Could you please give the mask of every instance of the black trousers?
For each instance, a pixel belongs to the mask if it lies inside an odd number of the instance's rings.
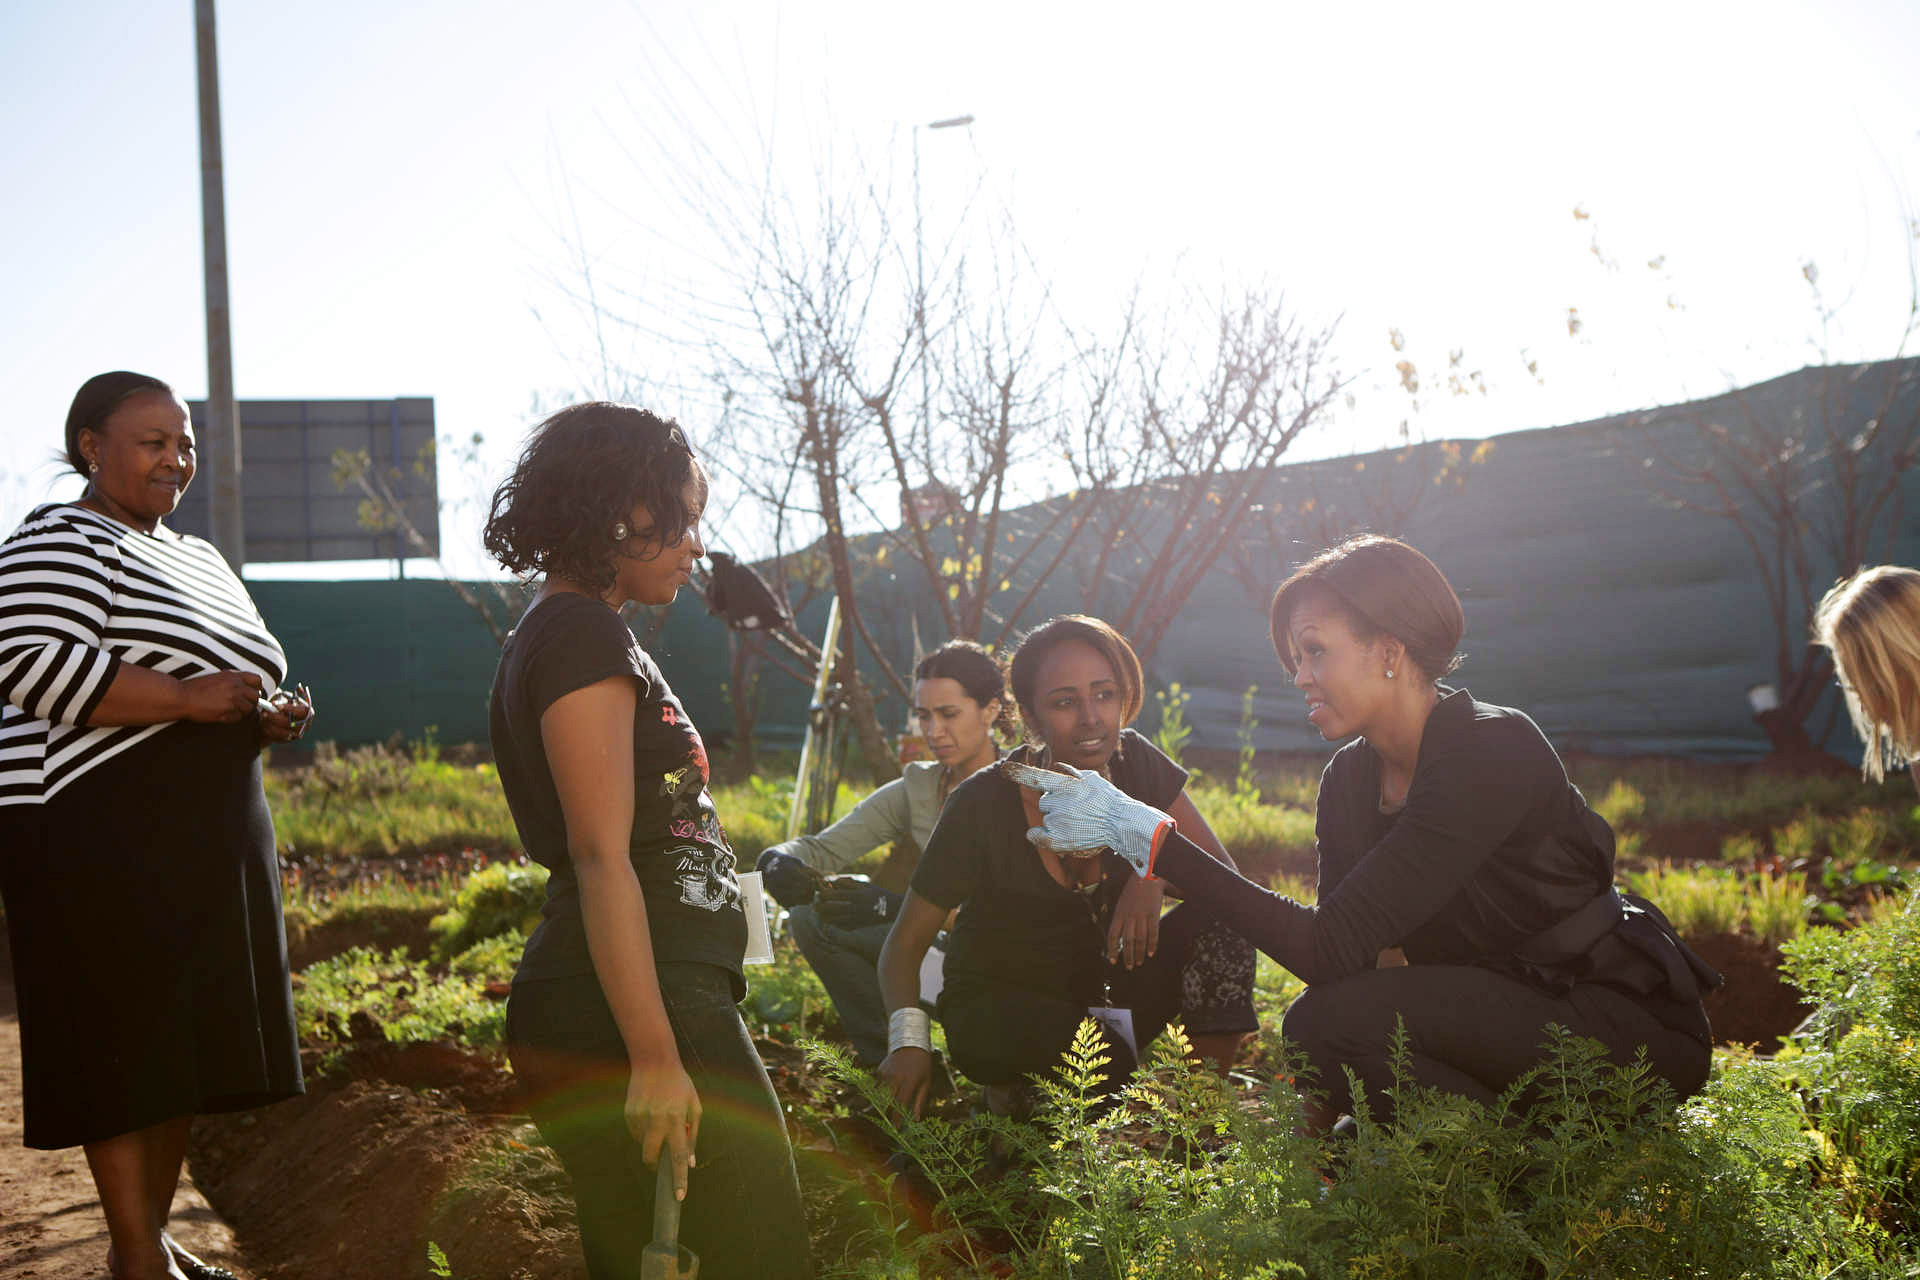
[[[1345,1067],[1359,1076],[1374,1117],[1392,1117],[1390,1043],[1398,1021],[1406,1026],[1414,1082],[1488,1103],[1540,1059],[1550,1023],[1606,1045],[1611,1061],[1625,1066],[1645,1045],[1650,1066],[1684,1098],[1698,1091],[1709,1075],[1711,1048],[1692,1036],[1666,1027],[1631,996],[1600,984],[1579,984],[1559,998],[1520,980],[1477,966],[1410,965],[1364,971],[1336,981],[1312,986],[1289,1007],[1283,1020],[1282,1035],[1304,1053],[1335,1115],[1353,1110]]]
[[[678,1051],[702,1104],[702,1117],[680,1225],[680,1242],[699,1256],[702,1280],[808,1277],[813,1273],[796,1172],[781,1107],[734,1002],[731,975],[716,966],[662,961],[657,965],[662,994]],[[507,1035],[513,1069],[528,1091],[534,1121],[567,1170],[574,1192],[582,1247],[591,1280],[637,1280],[652,1231],[656,1170],[642,1161],[640,1145],[627,1128],[623,1114],[629,1067],[625,1047],[595,974],[516,983],[509,1001]]]
[[[1183,903],[1163,915],[1158,948],[1150,959],[1130,970],[1118,965],[1106,966],[1114,1005],[1131,1009],[1136,1040],[1143,1053],[1170,1021],[1180,1020],[1190,1034],[1253,1032],[1259,1027],[1252,1000],[1256,956],[1251,945],[1197,905]],[[1054,1071],[1099,992],[1080,998],[954,976],[940,995],[939,1013],[955,1065],[977,1084],[1005,1085]],[[1110,1044],[1109,1080],[1123,1081],[1134,1065],[1124,1046]]]

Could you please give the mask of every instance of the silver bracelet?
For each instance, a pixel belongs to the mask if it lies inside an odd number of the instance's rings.
[[[889,1016],[888,1039],[889,1054],[901,1048],[912,1047],[931,1052],[930,1019],[926,1010],[917,1006],[910,1006],[893,1011]]]

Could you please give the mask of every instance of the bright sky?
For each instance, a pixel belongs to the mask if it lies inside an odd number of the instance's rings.
[[[1491,386],[1484,398],[1427,397],[1415,427],[1428,436],[1488,434],[1705,394],[1815,361],[1804,262],[1843,313],[1829,346],[1836,359],[1892,355],[1907,318],[1909,218],[1920,210],[1920,9],[1908,0],[1573,5],[1256,3],[1163,5],[971,4],[436,0],[294,6],[225,0],[219,18],[236,384],[241,398],[434,396],[443,434],[486,433],[497,471],[528,424],[535,395],[557,404],[597,386],[590,334],[566,294],[579,277],[567,244],[581,242],[604,278],[639,281],[678,275],[679,205],[657,190],[703,146],[741,156],[765,133],[783,149],[830,136],[906,169],[912,125],[970,112],[971,128],[920,135],[924,202],[931,222],[973,193],[1010,211],[1065,307],[1089,320],[1136,278],[1281,282],[1302,316],[1338,324],[1359,399],[1321,451],[1375,445],[1407,414],[1385,335],[1398,327],[1430,387],[1455,346]],[[157,374],[194,398],[206,392],[192,3],[67,0],[0,6],[0,253],[0,375],[15,397],[0,490],[0,526],[10,528],[32,502],[77,491],[51,464],[70,396],[88,375],[119,366]],[[654,387],[685,380],[661,349],[616,333],[614,354]],[[470,517],[445,530],[456,569],[482,568]]]

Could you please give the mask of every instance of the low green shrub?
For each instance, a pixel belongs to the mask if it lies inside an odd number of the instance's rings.
[[[507,933],[523,939],[537,923],[544,900],[548,871],[537,864],[494,863],[474,873],[461,885],[448,909],[433,919],[430,926],[436,938],[434,957],[444,962],[486,939]]]
[[[1785,945],[1789,974],[1819,1006],[1808,1030],[1774,1058],[1724,1054],[1703,1092],[1679,1105],[1643,1060],[1615,1067],[1599,1045],[1550,1028],[1541,1063],[1490,1106],[1412,1084],[1409,1043],[1397,1037],[1391,1124],[1359,1107],[1350,1139],[1306,1135],[1297,1072],[1272,1036],[1263,1059],[1280,1065],[1264,1094],[1251,1100],[1187,1065],[1184,1036],[1170,1028],[1113,1104],[1100,1097],[1105,1050],[1092,1022],[1084,1023],[1030,1126],[995,1117],[908,1119],[889,1106],[880,1085],[834,1050],[813,1050],[828,1070],[864,1093],[876,1120],[914,1161],[942,1208],[930,1232],[907,1231],[892,1202],[876,1203],[875,1255],[845,1261],[830,1274],[861,1277],[1018,1275],[1042,1280],[1201,1277],[1550,1277],[1613,1280],[1679,1277],[1910,1277],[1920,1272],[1920,890],[1854,931],[1814,930]]]
[[[485,979],[460,975],[439,976],[409,959],[403,950],[382,951],[362,946],[311,966],[302,973],[294,1001],[300,1038],[308,1043],[346,1045],[367,1022],[392,1043],[449,1040],[473,1048],[498,1047],[504,1034],[505,1004],[487,997]]]
[[[881,1255],[850,1264],[841,1274],[1131,1278],[1216,1277],[1571,1277],[1642,1278],[1893,1274],[1902,1249],[1887,1233],[1861,1223],[1832,1195],[1810,1194],[1804,1164],[1753,1161],[1753,1144],[1768,1132],[1730,1132],[1718,1122],[1730,1104],[1719,1095],[1676,1110],[1666,1086],[1642,1063],[1614,1068],[1599,1045],[1552,1030],[1541,1065],[1490,1106],[1414,1086],[1404,1037],[1396,1051],[1396,1117],[1387,1125],[1360,1107],[1351,1139],[1307,1137],[1295,1072],[1282,1072],[1257,1100],[1238,1097],[1185,1062],[1186,1042],[1176,1027],[1159,1041],[1114,1105],[1101,1100],[1104,1046],[1089,1021],[1050,1080],[1036,1125],[993,1118],[909,1121],[887,1107],[875,1082],[826,1052],[826,1066],[866,1092],[881,1123],[918,1164],[944,1209],[934,1232],[876,1232]],[[997,1153],[1015,1167],[998,1180],[987,1174]]]
[[[484,939],[454,956],[448,964],[449,972],[458,976],[476,978],[486,982],[510,982],[515,974],[524,946],[524,937],[517,933],[509,932]]]

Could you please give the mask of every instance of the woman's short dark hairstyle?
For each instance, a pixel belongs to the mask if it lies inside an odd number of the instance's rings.
[[[82,384],[71,403],[65,426],[65,460],[82,476],[89,474],[88,462],[79,448],[80,433],[85,430],[100,432],[115,409],[132,396],[147,392],[160,392],[172,398],[176,395],[171,387],[159,379],[144,374],[121,370],[95,375]]]
[[[1036,719],[1034,699],[1039,666],[1050,651],[1065,641],[1078,641],[1092,647],[1110,663],[1121,689],[1121,725],[1129,724],[1139,712],[1143,701],[1143,677],[1140,661],[1128,642],[1108,622],[1085,615],[1060,615],[1045,622],[1026,634],[1015,648],[1008,661],[1008,682],[1030,730]]]
[[[1298,658],[1292,652],[1289,634],[1290,616],[1304,594],[1316,588],[1326,590],[1340,603],[1357,638],[1365,642],[1387,634],[1404,645],[1408,657],[1429,680],[1438,680],[1459,665],[1457,650],[1466,626],[1460,600],[1442,573],[1427,556],[1401,541],[1376,535],[1359,535],[1325,551],[1296,570],[1275,593],[1270,614],[1271,636],[1279,657],[1289,674],[1295,673]]]
[[[633,406],[597,401],[568,406],[545,419],[534,430],[510,477],[494,492],[483,543],[499,563],[516,574],[552,574],[604,592],[614,582],[615,526],[627,523],[634,505],[644,505],[653,522],[653,531],[633,531],[654,546],[651,555],[678,543],[692,524],[684,493],[691,481],[705,479],[678,423]]]

